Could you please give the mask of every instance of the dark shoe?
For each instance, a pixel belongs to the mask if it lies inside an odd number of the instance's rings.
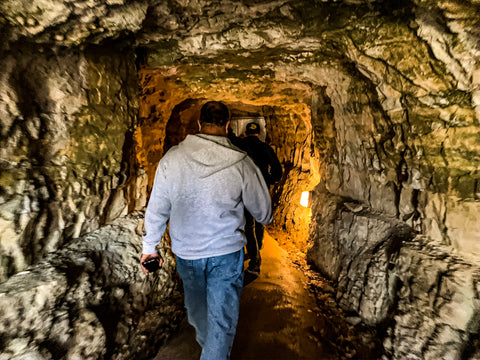
[[[246,269],[245,272],[247,272],[258,277],[260,273],[260,269],[258,267],[254,267],[250,268],[250,267]]]
[[[244,279],[243,286],[245,286],[249,284],[258,278],[258,274],[257,274],[250,272],[247,268],[244,273]]]
[[[251,273],[256,275],[257,277],[260,273],[260,263],[257,258],[257,261],[253,262],[251,259],[246,270],[244,271],[247,271]]]

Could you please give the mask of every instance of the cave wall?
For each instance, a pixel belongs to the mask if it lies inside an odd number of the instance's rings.
[[[155,355],[158,348],[173,332],[184,317],[183,300],[174,258],[167,237],[158,248],[165,260],[162,271],[146,279],[138,265],[141,252],[141,235],[143,231],[143,214],[135,212],[145,200],[145,175],[141,168],[135,168],[134,130],[138,117],[138,83],[135,53],[127,41],[122,43],[107,43],[76,48],[56,49],[31,44],[9,48],[0,62],[3,70],[0,83],[1,141],[0,267],[1,271],[0,298],[0,357],[20,359],[73,359],[136,358]],[[161,334],[152,339],[151,333]]]
[[[458,100],[458,90],[440,91],[431,87],[425,97],[441,96],[438,100],[444,107],[422,104],[418,88],[396,93],[398,97],[391,91],[388,98],[380,97],[378,87],[393,86],[374,82],[356,69],[344,67],[342,71],[331,69],[323,76],[335,85],[322,88],[313,104],[312,117],[315,144],[319,151],[321,180],[313,193],[312,218],[308,258],[319,270],[337,283],[337,299],[342,308],[362,322],[379,329],[386,353],[396,359],[474,358],[478,356],[479,310],[479,205],[477,192],[479,163],[478,159],[479,133],[478,119],[471,103]],[[400,108],[390,108],[384,104],[396,104]],[[411,83],[423,84],[419,78]],[[446,116],[445,109],[453,112]]]
[[[0,334],[2,341],[0,347],[0,359],[39,360],[64,359],[138,359],[153,358],[162,344],[174,331],[185,316],[183,305],[183,295],[179,278],[176,274],[176,260],[170,250],[169,237],[164,238],[157,250],[165,260],[162,269],[146,278],[138,265],[141,252],[141,235],[143,231],[143,213],[133,212],[127,216],[118,218],[107,225],[71,241],[61,249],[48,254],[33,267],[14,275],[0,285]]]
[[[419,10],[414,27],[396,23],[393,30],[386,23],[365,35],[369,41],[357,43],[358,38],[354,38],[348,53],[355,66],[344,66],[341,70],[325,67],[311,73],[310,78],[322,79],[327,86],[321,89],[313,103],[312,120],[316,146],[319,150],[321,181],[313,193],[309,259],[317,268],[338,284],[337,297],[340,305],[352,316],[380,330],[386,353],[394,359],[478,358],[479,298],[480,212],[478,199],[479,153],[479,122],[475,76],[468,76],[469,83],[461,85],[464,72],[448,71],[451,62],[439,56],[431,57],[425,41],[425,13]],[[461,62],[467,69],[470,65],[468,57]],[[398,45],[385,51],[385,43]]]
[[[2,202],[0,206],[0,279],[4,280],[9,276],[44,257],[48,253],[56,250],[68,239],[75,238],[127,212],[123,194],[119,197],[129,172],[125,162],[123,147],[137,118],[138,106],[137,89],[134,55],[131,51],[122,52],[122,56],[118,56],[119,49],[91,48],[84,51],[72,49],[54,51],[48,48],[25,45],[11,50],[2,56],[0,90],[3,99],[0,104],[1,120],[1,194]]]
[[[312,226],[318,231],[313,233],[317,242],[311,250],[310,256],[316,256],[318,264],[322,264],[322,271],[337,282],[337,300],[342,308],[346,310],[352,320],[364,323],[377,329],[386,353],[392,359],[440,359],[459,358],[474,359],[478,358],[479,308],[479,288],[480,272],[477,264],[467,260],[448,246],[416,232],[409,226],[396,218],[380,214],[368,207],[331,193],[320,186],[314,191]]]

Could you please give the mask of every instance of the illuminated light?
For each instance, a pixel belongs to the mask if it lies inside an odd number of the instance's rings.
[[[301,195],[300,204],[304,207],[308,208],[309,206],[309,191],[303,191]]]

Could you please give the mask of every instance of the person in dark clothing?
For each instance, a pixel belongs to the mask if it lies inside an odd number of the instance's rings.
[[[272,147],[260,140],[260,126],[254,122],[250,122],[246,127],[245,138],[236,137],[233,132],[229,132],[229,138],[234,145],[245,151],[249,155],[260,170],[268,186],[273,185],[281,179],[283,173],[281,165]],[[260,272],[260,267],[261,261],[260,250],[263,246],[264,226],[253,218],[251,214],[245,211],[246,224],[245,225],[245,234],[247,238],[247,243],[246,247],[250,260],[249,266],[246,271],[253,275],[258,276]]]

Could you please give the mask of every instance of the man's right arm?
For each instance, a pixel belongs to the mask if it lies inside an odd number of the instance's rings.
[[[161,161],[158,166],[151,194],[145,214],[145,233],[143,236],[143,254],[149,255],[156,253],[156,247],[159,243],[165,231],[170,214],[171,205],[168,195],[168,187],[165,170],[165,165]]]
[[[244,161],[244,171],[243,200],[245,207],[252,216],[260,223],[266,225],[270,223],[273,219],[271,199],[268,187],[259,168],[255,164],[251,158],[246,157]]]

